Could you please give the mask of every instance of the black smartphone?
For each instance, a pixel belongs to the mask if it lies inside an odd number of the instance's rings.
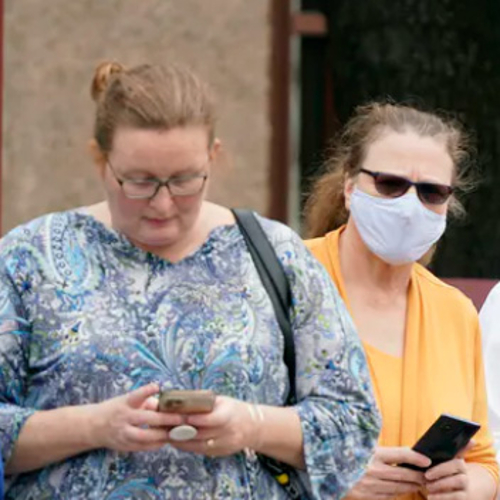
[[[417,442],[412,449],[417,452],[430,458],[432,461],[430,468],[453,459],[468,443],[481,427],[478,423],[447,414],[442,414]],[[399,466],[421,471],[425,471],[429,468],[423,468],[410,464],[399,464]]]

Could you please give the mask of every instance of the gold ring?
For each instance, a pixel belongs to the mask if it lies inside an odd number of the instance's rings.
[[[211,438],[206,441],[206,444],[207,448],[211,449],[212,448],[215,446],[215,440]]]

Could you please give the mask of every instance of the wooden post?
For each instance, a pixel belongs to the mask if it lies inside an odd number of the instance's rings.
[[[270,69],[271,81],[270,104],[271,137],[270,166],[270,177],[269,181],[270,195],[268,214],[271,218],[287,223],[288,215],[289,167],[290,158],[289,145],[289,118],[290,112],[289,108],[290,90],[290,45],[291,23],[290,0],[272,0],[271,9],[271,25],[272,33]]]

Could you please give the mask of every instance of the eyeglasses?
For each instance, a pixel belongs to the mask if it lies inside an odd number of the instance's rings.
[[[209,175],[205,173],[201,173],[177,176],[173,176],[167,179],[163,180],[157,178],[143,179],[134,179],[120,178],[109,160],[107,162],[114,177],[121,187],[126,197],[132,199],[151,199],[156,196],[161,187],[166,187],[171,197],[180,197],[193,196],[199,194],[202,190]]]
[[[445,203],[454,191],[452,186],[426,182],[413,182],[408,179],[396,175],[361,169],[360,172],[370,175],[374,180],[375,187],[378,193],[384,196],[395,198],[402,196],[413,186],[415,187],[419,198],[423,203],[433,205],[440,205]]]

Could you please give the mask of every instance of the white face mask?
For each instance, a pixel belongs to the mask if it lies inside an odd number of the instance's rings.
[[[351,197],[350,213],[363,241],[372,252],[384,261],[393,265],[399,265],[414,262],[421,258],[442,235],[446,227],[446,215],[437,214],[424,206],[413,191],[397,198],[383,198],[370,195],[355,188]]]

